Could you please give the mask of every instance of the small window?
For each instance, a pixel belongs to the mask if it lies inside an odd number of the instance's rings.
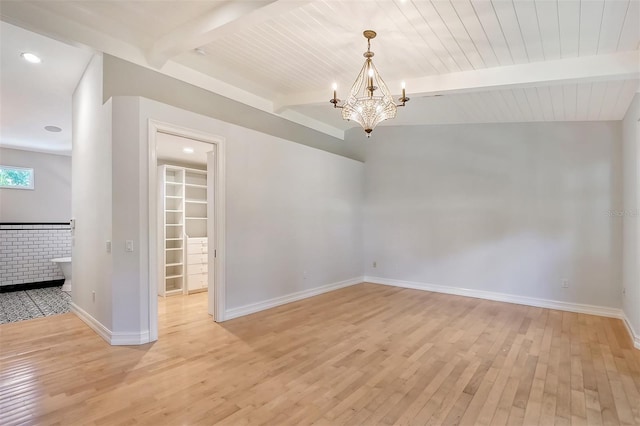
[[[0,165],[0,188],[23,189],[34,189],[34,172],[32,168],[26,168],[7,166]]]

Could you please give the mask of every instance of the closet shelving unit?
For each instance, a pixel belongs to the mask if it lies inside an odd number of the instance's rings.
[[[207,206],[207,171],[170,165],[162,165],[158,167],[160,197],[162,201],[160,205],[162,222],[159,227],[161,241],[164,241],[161,262],[158,291],[159,296],[168,296],[206,289],[206,278],[201,275],[206,274]],[[194,245],[187,245],[191,239],[198,242],[200,252],[206,255],[199,258],[187,255],[187,248]],[[187,279],[188,273],[197,271],[197,280]],[[196,289],[193,285],[188,285],[191,281],[200,283]],[[201,261],[197,264],[193,264],[197,260]],[[187,260],[192,263],[187,266]]]
[[[208,284],[208,251],[207,228],[207,175],[206,171],[191,169],[185,169],[185,208],[186,234],[187,238],[186,245],[186,269],[187,275],[186,292],[190,293],[207,290]]]

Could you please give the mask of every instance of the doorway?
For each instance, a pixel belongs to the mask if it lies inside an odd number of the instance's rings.
[[[217,323],[223,321],[225,309],[224,250],[224,138],[149,119],[149,320],[150,342],[158,339],[158,297],[184,296],[206,291],[207,297],[207,311]]]

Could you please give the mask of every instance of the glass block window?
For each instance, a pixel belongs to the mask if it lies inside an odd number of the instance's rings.
[[[31,168],[25,168],[0,165],[0,188],[23,189],[34,189],[34,170]]]

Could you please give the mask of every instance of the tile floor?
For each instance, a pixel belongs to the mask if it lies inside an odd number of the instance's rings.
[[[0,324],[9,323],[65,313],[69,312],[70,308],[71,297],[69,293],[61,291],[61,287],[51,287],[45,288],[14,292],[0,293]]]

